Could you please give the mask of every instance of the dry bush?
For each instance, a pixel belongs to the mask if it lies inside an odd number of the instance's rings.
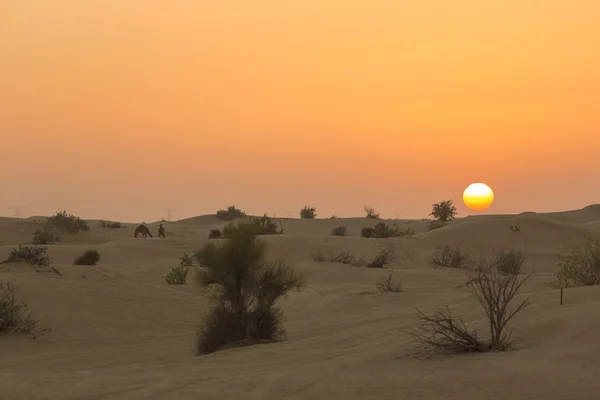
[[[569,254],[567,248],[563,252],[558,254],[559,261],[559,268],[555,273],[555,277],[560,287],[600,285],[600,241],[592,242],[588,240],[584,245],[572,247]]]
[[[355,256],[348,252],[344,252],[337,254],[339,255],[334,255],[330,252],[327,256],[320,252],[321,251],[317,251],[312,254],[313,262],[333,262],[345,264],[354,264],[358,261]]]
[[[374,208],[370,206],[366,206],[365,205],[364,210],[366,214],[365,217],[368,218],[374,219],[378,219],[380,218],[380,214],[376,212]]]
[[[107,228],[118,229],[126,227],[122,224],[123,223],[110,221],[105,220],[101,220],[98,224],[100,228]]]
[[[441,268],[445,267],[450,268],[467,268],[469,261],[469,256],[461,251],[461,244],[459,244],[453,248],[448,245],[446,245],[438,249],[432,256],[430,263],[434,268]]]
[[[189,271],[189,267],[184,265],[180,265],[175,267],[166,275],[165,280],[167,284],[172,285],[183,285],[187,283],[187,278]]]
[[[284,230],[280,221],[279,226],[275,221],[275,220],[265,214],[263,217],[255,217],[250,221],[236,224],[234,221],[230,223],[223,229],[223,237],[230,238],[241,234],[262,235],[284,234]]]
[[[431,231],[437,229],[443,228],[446,224],[445,222],[431,221],[428,227],[428,231]]]
[[[345,226],[339,226],[335,228],[333,228],[332,233],[333,236],[346,236],[347,232],[347,227]]]
[[[89,226],[87,222],[79,217],[69,214],[65,211],[61,211],[56,213],[55,215],[47,218],[47,224],[55,227],[67,233],[75,234],[81,231],[89,231]]]
[[[27,306],[22,297],[17,296],[18,288],[10,279],[5,282],[0,279],[0,334],[21,333],[32,333],[37,324],[27,313]]]
[[[183,256],[180,257],[180,264],[181,266],[190,267],[193,265],[193,258],[190,256],[185,252],[184,252]]]
[[[208,236],[209,239],[220,238],[223,236],[222,232],[218,229],[215,229],[211,230]]]
[[[370,238],[372,237],[374,228],[370,227],[365,227],[361,229],[361,237],[365,237]]]
[[[0,263],[27,263],[32,265],[41,266],[50,266],[51,258],[47,254],[47,247],[24,245],[20,244],[18,248],[13,248],[10,253],[8,259]]]
[[[327,258],[322,252],[318,251],[317,251],[312,254],[312,258],[314,262],[324,262],[328,259]]]
[[[314,207],[304,206],[300,211],[300,218],[303,219],[315,219],[317,214],[316,213],[316,208]]]
[[[229,206],[226,210],[218,210],[216,214],[217,217],[222,220],[229,221],[234,220],[232,219],[238,218],[245,217],[246,213],[232,205],[233,206]]]
[[[55,232],[50,230],[42,230],[38,229],[34,232],[32,240],[32,244],[37,245],[48,245],[55,244],[61,241],[61,237]]]
[[[495,268],[497,268],[500,273],[507,274],[519,274],[525,259],[523,253],[518,251],[510,250],[501,250],[496,256],[494,262]]]
[[[395,259],[395,255],[393,251],[386,249],[382,250],[375,256],[373,260],[365,265],[368,268],[383,268],[392,263]]]
[[[528,298],[523,300],[515,307],[511,309],[509,307],[524,282],[530,277],[532,273],[519,280],[518,274],[503,274],[496,267],[496,258],[489,261],[480,259],[475,270],[468,272],[469,280],[466,287],[468,291],[474,295],[485,312],[489,326],[490,335],[489,339],[483,339],[478,336],[476,331],[468,328],[460,318],[454,318],[449,308],[436,310],[433,315],[427,315],[418,310],[419,328],[415,331],[409,332],[417,342],[430,349],[454,352],[480,352],[504,350],[510,345],[511,331],[507,331],[507,325],[516,314],[530,304]]]
[[[207,291],[214,305],[199,328],[197,340],[197,354],[211,353],[228,346],[278,340],[285,334],[281,324],[282,313],[277,304],[278,300],[286,295],[292,290],[300,290],[305,282],[304,277],[282,261],[266,262],[267,247],[265,243],[260,241],[256,235],[241,232],[216,246],[210,242],[196,254],[200,266],[198,270],[197,281],[201,288]]]
[[[432,211],[429,215],[433,216],[437,220],[440,222],[444,222],[449,221],[453,219],[457,213],[457,209],[453,204],[452,200],[448,200],[446,201],[442,201],[432,205]]]
[[[92,249],[88,250],[86,250],[83,254],[77,257],[74,261],[74,265],[95,265],[99,262],[100,258],[100,254],[96,250]]]
[[[391,226],[383,222],[379,222],[373,228],[367,227],[361,230],[361,237],[381,238],[385,238],[407,236],[411,236],[415,234],[414,228],[408,228],[404,230],[399,229],[397,226]]]
[[[378,278],[376,284],[376,288],[378,292],[383,293],[397,293],[401,292],[401,279],[393,279],[393,270],[391,270],[389,274],[386,276]]]

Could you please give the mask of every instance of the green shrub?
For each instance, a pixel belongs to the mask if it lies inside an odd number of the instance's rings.
[[[236,218],[245,217],[246,213],[232,205],[233,206],[229,206],[226,210],[218,210],[216,214],[218,218],[219,218],[226,221],[230,221]]]
[[[317,214],[316,213],[316,209],[317,208],[313,207],[306,206],[301,209],[300,214],[300,218],[303,219],[315,219]]]
[[[168,273],[165,278],[166,283],[170,285],[183,285],[187,283],[187,278],[189,271],[189,266],[181,265],[176,267],[172,268],[171,272]]]
[[[10,280],[6,282],[0,280],[0,334],[19,333],[31,333],[37,324],[35,321],[31,319],[27,313],[27,305],[22,298],[17,295],[17,291],[18,287]]]
[[[186,267],[191,267],[193,263],[193,260],[191,256],[189,256],[185,251],[182,257],[180,257],[180,265]]]
[[[68,233],[75,234],[81,231],[88,231],[89,229],[87,222],[79,217],[69,214],[65,211],[58,212],[53,216],[47,218],[47,223],[63,231]]]
[[[347,227],[345,226],[338,226],[332,230],[332,235],[337,236],[346,236],[347,231]]]
[[[77,257],[74,261],[74,265],[95,265],[99,262],[100,258],[99,252],[93,249],[89,249],[91,250],[86,250],[83,254]]]
[[[47,230],[43,230],[37,229],[33,235],[32,244],[37,245],[49,245],[58,243],[61,239],[59,235],[55,232]]]
[[[453,219],[457,213],[457,208],[453,205],[452,200],[448,200],[446,201],[442,201],[432,205],[432,212],[428,215],[432,216],[440,222],[445,222]]]
[[[24,245],[20,244],[18,248],[13,248],[10,253],[8,259],[1,263],[28,263],[32,265],[43,266],[49,266],[51,259],[47,254],[47,247]]]
[[[282,313],[277,305],[277,301],[288,294],[289,290],[301,289],[304,283],[304,278],[296,273],[295,269],[282,261],[266,262],[267,246],[256,235],[248,234],[242,231],[217,245],[209,243],[196,254],[199,264],[197,280],[201,288],[207,291],[213,302],[213,307],[204,318],[198,332],[197,347],[197,354],[210,353],[229,346],[279,340],[284,333],[281,325]]]
[[[600,285],[600,240],[593,243],[589,241],[584,244],[585,245],[572,247],[569,254],[564,250],[558,255],[559,261],[559,269],[555,272],[555,276],[561,287],[576,286],[585,286]]]

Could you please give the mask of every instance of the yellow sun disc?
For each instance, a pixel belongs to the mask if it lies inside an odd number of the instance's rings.
[[[473,183],[467,187],[463,193],[463,200],[466,206],[473,210],[477,211],[481,211],[485,210],[490,207],[494,200],[494,194],[490,187],[485,184],[481,183]]]

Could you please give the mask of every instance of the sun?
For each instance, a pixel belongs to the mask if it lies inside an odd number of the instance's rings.
[[[485,184],[481,183],[473,183],[466,188],[463,193],[463,200],[466,206],[473,210],[477,211],[481,211],[485,210],[491,206],[494,200],[494,194],[490,187]]]

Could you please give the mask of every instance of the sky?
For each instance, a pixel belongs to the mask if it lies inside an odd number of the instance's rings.
[[[482,1],[478,0],[218,0],[1,0],[0,9],[0,215],[12,215],[11,206],[24,206],[23,215],[50,215],[61,209],[86,218],[112,219],[130,222],[158,220],[171,208],[175,219],[212,213],[233,203],[251,214],[297,216],[302,205],[316,206],[318,216],[361,216],[365,205],[373,206],[384,217],[425,218],[435,202],[452,198],[461,216],[472,214],[462,203],[462,192],[470,183],[485,182],[495,191],[496,200],[484,214],[577,209],[600,201],[600,50],[600,0],[527,0]]]

